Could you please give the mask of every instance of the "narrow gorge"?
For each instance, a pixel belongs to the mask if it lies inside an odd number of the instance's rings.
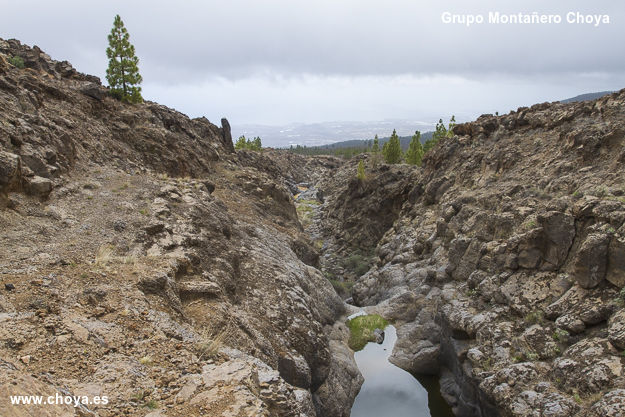
[[[379,163],[366,154],[347,160],[324,156],[300,156],[284,150],[234,150],[229,122],[223,118],[217,126],[205,118],[191,118],[157,103],[125,104],[113,99],[97,78],[77,72],[68,62],[55,61],[38,48],[0,40],[0,416],[250,416],[347,417],[364,381],[349,344],[348,316],[362,309],[390,321],[397,336],[390,362],[438,390],[456,416],[552,416],[617,417],[625,415],[625,91],[578,103],[542,103],[500,116],[487,115],[453,128],[454,136],[441,140],[425,157],[421,167]],[[10,395],[55,395],[107,397],[107,404],[12,405]],[[355,176],[361,159],[367,169],[364,180]],[[7,61],[18,55],[26,68],[17,68]]]

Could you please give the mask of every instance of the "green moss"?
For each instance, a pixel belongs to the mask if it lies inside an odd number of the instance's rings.
[[[309,226],[312,222],[314,211],[313,213],[313,208],[307,205],[301,205],[297,204],[296,210],[299,220],[303,227],[305,227]]]
[[[347,324],[350,330],[350,337],[348,343],[350,348],[355,351],[363,349],[368,342],[375,341],[374,330],[379,329],[383,330],[388,325],[388,321],[379,315],[375,314],[373,315],[365,315],[356,317],[348,321]]]

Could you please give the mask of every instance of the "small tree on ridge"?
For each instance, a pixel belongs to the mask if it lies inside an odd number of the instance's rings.
[[[109,61],[109,65],[106,72],[106,76],[112,95],[116,98],[125,102],[134,103],[139,103],[143,101],[139,85],[142,81],[141,75],[139,74],[138,65],[139,60],[135,54],[135,48],[129,41],[129,35],[119,15],[115,15],[113,27],[108,37],[109,45],[106,51]]]
[[[384,144],[383,149],[383,153],[385,161],[390,164],[396,164],[401,161],[402,153],[400,142],[397,134],[395,128],[388,142]]]
[[[422,158],[424,153],[424,150],[420,140],[421,134],[419,131],[416,131],[412,138],[407,151],[405,157],[407,163],[413,165],[421,165]]]

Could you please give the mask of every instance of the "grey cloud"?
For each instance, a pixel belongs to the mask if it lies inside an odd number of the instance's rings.
[[[625,71],[625,60],[614,51],[615,41],[625,35],[625,7],[621,1],[562,1],[558,2],[532,1],[471,1],[341,0],[190,1],[176,2],[134,1],[91,2],[63,0],[49,3],[21,1],[7,5],[0,20],[3,36],[25,33],[36,42],[56,51],[73,44],[78,53],[78,66],[93,71],[93,56],[102,53],[97,69],[104,63],[103,51],[113,15],[119,12],[125,20],[149,78],[167,83],[200,79],[213,75],[237,79],[268,70],[287,74],[304,72],[313,74],[370,75],[448,73],[482,73],[486,71],[512,73],[575,71]],[[611,14],[612,24],[598,27],[583,25],[485,25],[469,27],[442,24],[441,12],[464,13],[486,13],[491,10],[506,13],[518,12],[565,13],[570,10]],[[20,18],[27,8],[29,19]]]
[[[0,38],[15,37],[30,45],[37,44],[56,59],[69,59],[79,70],[103,77],[106,66],[105,48],[114,15],[119,13],[126,23],[139,56],[145,97],[174,107],[193,116],[205,115],[214,121],[228,115],[235,126],[242,123],[277,124],[339,120],[365,121],[403,118],[433,122],[452,113],[465,120],[486,112],[505,111],[536,102],[555,100],[586,92],[619,89],[625,85],[625,61],[620,47],[625,34],[625,3],[611,0],[507,0],[313,0],[186,0],[181,2],[136,0],[59,0],[52,2],[22,0],[3,3],[0,18]],[[569,11],[610,14],[611,24],[595,27],[588,25],[477,25],[470,27],[442,24],[441,13],[531,12],[564,14]]]

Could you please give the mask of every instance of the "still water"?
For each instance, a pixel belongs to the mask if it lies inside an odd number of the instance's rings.
[[[383,344],[368,343],[363,350],[355,353],[355,360],[365,380],[351,410],[351,417],[453,417],[451,411],[438,392],[438,383],[430,381],[428,385],[430,399],[428,402],[428,391],[409,373],[395,366],[388,361],[397,338],[395,326],[390,325],[385,328],[385,338]]]

